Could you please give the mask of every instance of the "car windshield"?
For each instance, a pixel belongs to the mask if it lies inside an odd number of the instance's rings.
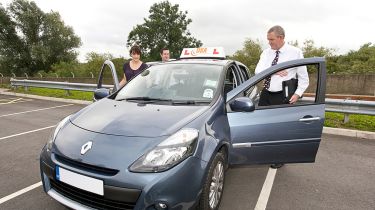
[[[128,83],[118,94],[114,100],[132,100],[155,101],[169,101],[175,103],[181,103],[194,104],[200,102],[211,102],[212,99],[217,91],[222,67],[218,65],[198,64],[164,64],[160,65],[155,65],[145,70]]]

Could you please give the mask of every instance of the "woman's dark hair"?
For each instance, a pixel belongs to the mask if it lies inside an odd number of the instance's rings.
[[[137,45],[135,45],[131,47],[130,52],[129,50],[130,55],[133,53],[141,55],[141,50],[139,46]]]

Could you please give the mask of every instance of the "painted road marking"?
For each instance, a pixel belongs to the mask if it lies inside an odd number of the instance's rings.
[[[16,192],[4,197],[0,199],[0,204],[1,204],[16,197],[21,195],[42,185],[42,184],[41,180],[40,182],[34,184],[30,186],[20,190]]]
[[[266,178],[264,183],[256,205],[254,209],[257,210],[265,210],[267,205],[268,201],[270,195],[274,180],[276,175],[277,169],[269,168]]]
[[[32,99],[16,98],[12,98],[10,99],[4,99],[0,100],[1,101],[3,101],[0,104],[1,105],[12,104],[25,102],[32,101],[34,100]]]
[[[47,129],[51,128],[56,126],[57,125],[54,125],[46,127],[33,130],[21,133],[10,135],[11,136],[0,137],[0,140],[2,140],[18,136],[31,133]]]
[[[67,104],[63,105],[51,107],[39,109],[27,111],[15,113],[3,115],[0,115],[0,119],[2,117],[12,116],[15,115],[28,113],[33,112],[41,111],[46,110],[58,108],[70,106],[75,105],[73,104]]]
[[[0,99],[0,102],[4,101],[7,102],[10,100],[18,99],[16,98],[2,98],[4,99]]]

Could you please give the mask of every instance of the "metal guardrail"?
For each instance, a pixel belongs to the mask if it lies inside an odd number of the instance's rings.
[[[31,87],[35,87],[48,88],[55,89],[70,90],[74,90],[90,92],[94,92],[97,88],[97,84],[78,83],[60,82],[49,81],[31,80],[23,79],[25,80],[19,80],[11,78],[10,80],[12,88],[13,87],[26,87],[24,88]],[[109,88],[113,88],[113,85],[104,85],[101,87]]]
[[[375,101],[352,100],[346,99],[336,99],[326,98],[325,100],[326,108],[325,110],[329,112],[335,112],[347,114],[356,114],[371,115],[375,116]],[[302,101],[306,102],[310,102],[314,101],[314,97],[304,97],[303,96]]]
[[[356,100],[336,99],[326,99],[326,102],[327,106],[326,111],[335,112],[337,112],[349,114],[358,114],[371,115],[375,115],[375,101],[364,101]]]
[[[326,106],[326,111],[331,112],[335,112],[347,114],[356,114],[371,115],[375,116],[375,101],[345,100],[347,99],[335,99],[325,98]],[[69,91],[70,90],[75,90],[92,92],[97,89],[97,84],[78,83],[58,82],[49,81],[29,80],[18,80],[12,78],[10,81],[12,86],[17,87],[21,86],[26,88],[29,87],[39,87],[57,89],[61,89]],[[314,98],[310,97],[303,97],[301,101],[308,102],[314,101]],[[102,87],[107,88],[113,88],[113,85],[102,85]]]

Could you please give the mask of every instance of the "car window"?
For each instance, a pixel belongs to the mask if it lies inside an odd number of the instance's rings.
[[[264,80],[262,80],[255,85],[252,86],[245,90],[244,95],[250,98],[254,102],[256,109],[264,109],[281,107],[288,106],[296,106],[310,104],[314,104],[316,100],[316,93],[318,88],[318,84],[317,80],[318,76],[318,69],[316,65],[310,65],[306,66],[301,66],[307,69],[308,75],[308,81],[303,82],[307,85],[306,89],[303,93],[301,98],[294,104],[289,104],[286,102],[285,104],[268,106],[259,106],[259,101],[261,93],[264,88]],[[286,100],[288,93],[286,93],[288,89],[284,86],[280,85],[281,90],[285,96],[285,100]],[[302,67],[296,67],[297,68],[285,69],[288,71],[299,71],[297,69]],[[294,78],[298,79],[298,73]],[[297,83],[298,85],[301,81],[301,78]],[[290,93],[289,97],[292,95]],[[293,92],[295,93],[299,91]]]
[[[233,89],[237,87],[239,84],[239,80],[236,69],[234,66],[235,65],[232,65],[227,69],[225,78],[224,83],[224,94],[228,93],[229,92]]]
[[[240,74],[241,73],[243,80],[244,81],[248,80],[249,78],[249,76],[248,71],[246,67],[242,65],[238,65],[239,69]]]
[[[219,84],[220,75],[222,71],[222,66],[217,65],[199,64],[164,64],[160,65],[156,65],[152,66],[130,81],[118,94],[115,99],[118,100],[136,97],[144,97],[171,100],[183,100],[206,101],[211,101],[217,91]]]

